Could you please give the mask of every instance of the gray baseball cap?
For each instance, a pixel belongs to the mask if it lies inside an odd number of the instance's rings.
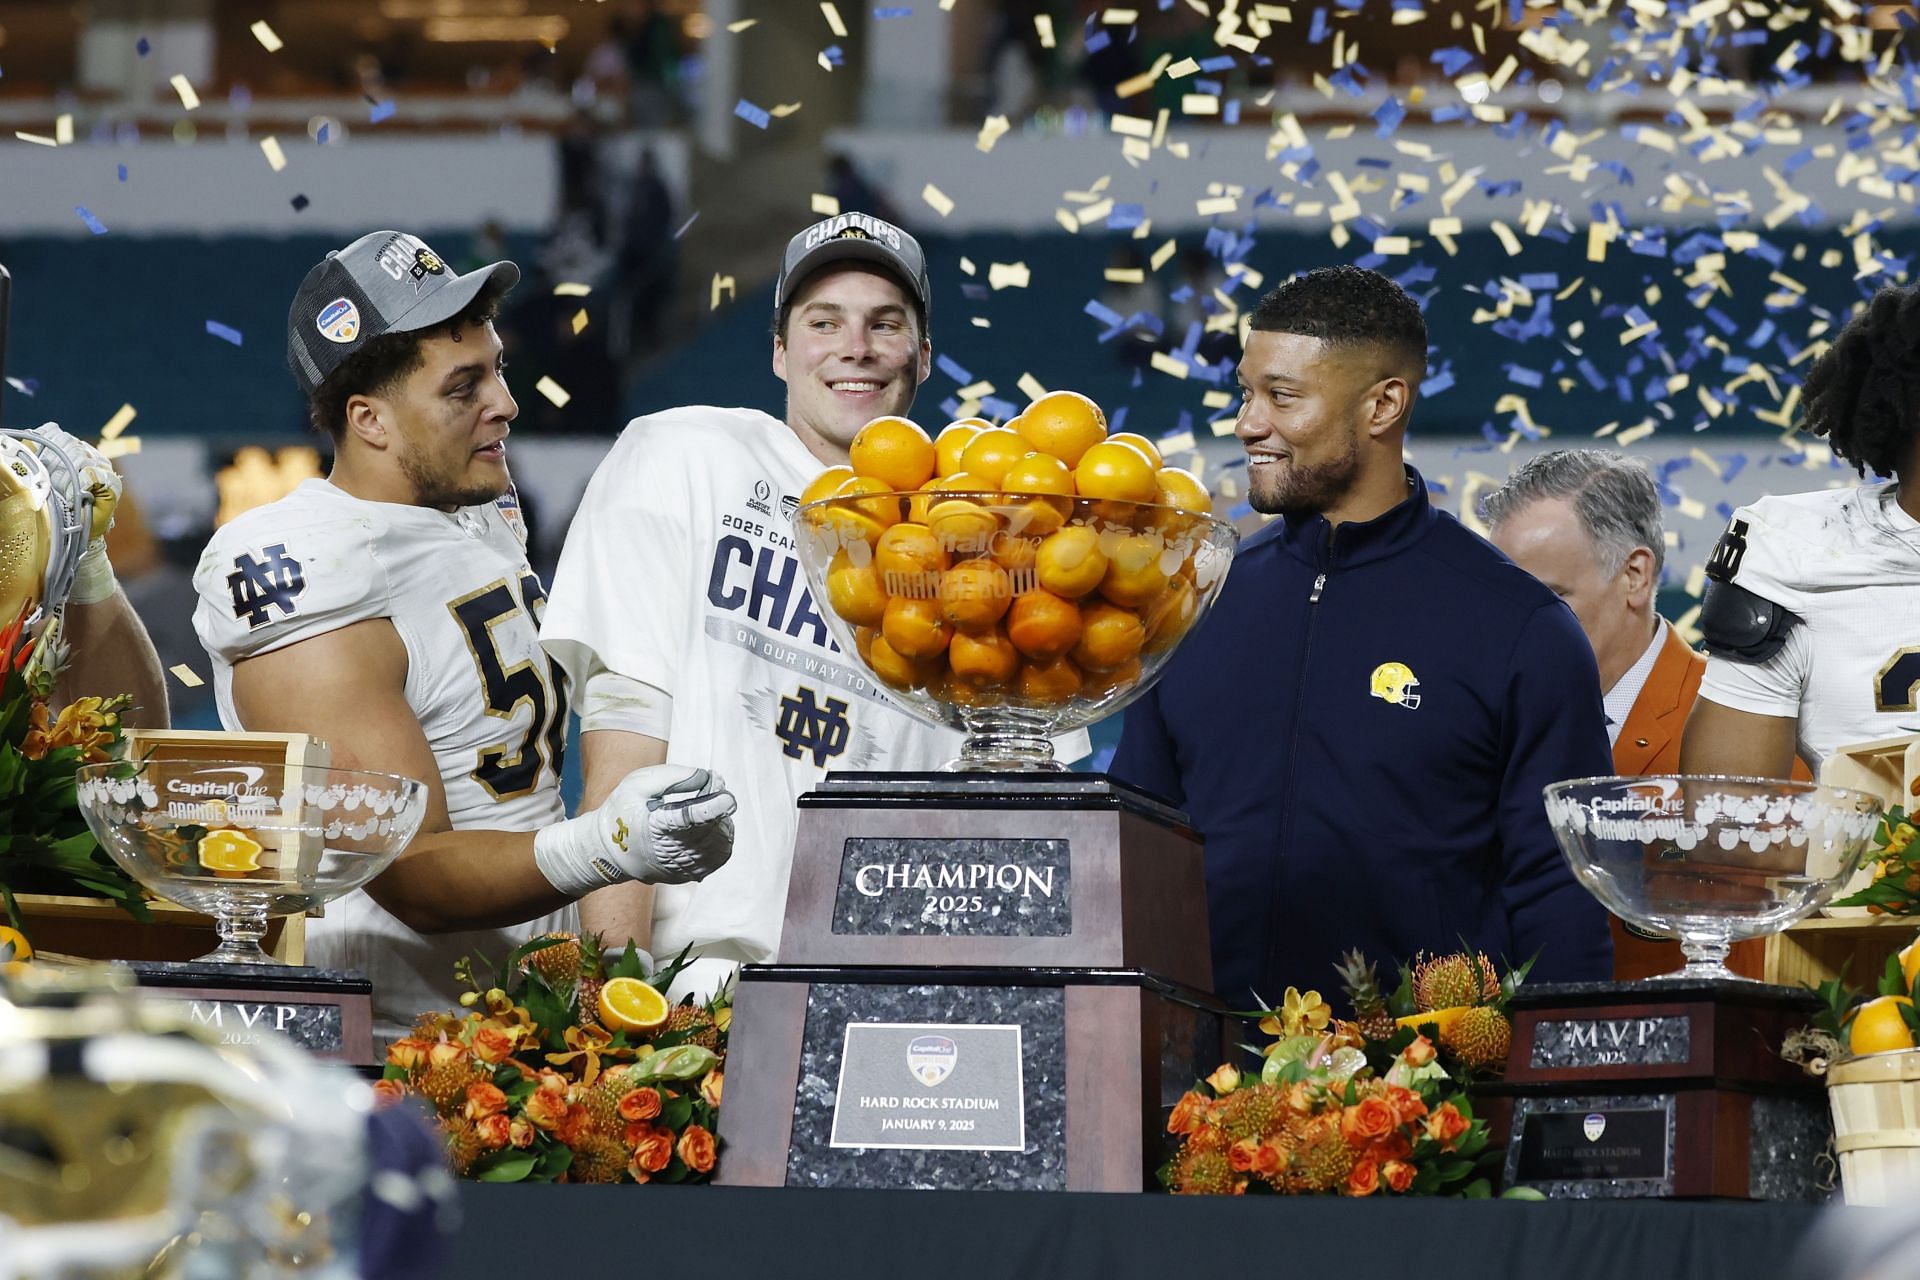
[[[886,221],[864,213],[848,212],[823,220],[791,238],[786,249],[775,293],[776,320],[800,284],[817,269],[838,261],[853,260],[874,263],[896,276],[919,304],[923,315],[930,313],[930,289],[923,250],[911,235]]]
[[[453,318],[486,289],[502,295],[520,281],[520,271],[513,262],[502,261],[460,276],[416,235],[381,230],[358,239],[343,249],[331,252],[307,273],[297,292],[288,316],[288,362],[304,395],[310,396],[339,366],[377,337],[426,329]]]

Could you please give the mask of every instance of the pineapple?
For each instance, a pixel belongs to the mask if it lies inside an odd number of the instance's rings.
[[[719,1030],[711,1013],[705,1007],[688,1003],[674,1006],[665,1023],[655,1034],[657,1038],[676,1033],[685,1033],[683,1042],[695,1044],[715,1052],[719,1050]]]
[[[1471,1067],[1482,1068],[1504,1063],[1511,1045],[1511,1027],[1505,1016],[1496,1009],[1486,1006],[1467,1008],[1442,1034],[1442,1045]]]
[[[1368,1040],[1386,1040],[1394,1034],[1396,1025],[1377,984],[1374,967],[1357,948],[1347,952],[1336,966],[1343,988],[1351,1004],[1360,1033]]]

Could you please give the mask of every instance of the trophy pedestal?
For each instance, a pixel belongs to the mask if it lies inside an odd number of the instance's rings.
[[[223,1043],[253,1044],[266,1032],[278,1032],[319,1057],[361,1066],[376,1062],[372,1040],[371,985],[365,975],[354,971],[283,965],[248,965],[135,961],[127,964],[144,994],[187,1003],[190,1018],[217,1031]]]
[[[1504,1081],[1477,1092],[1512,1107],[1504,1182],[1570,1198],[1689,1197],[1810,1201],[1825,1200],[1815,1159],[1828,1148],[1830,1124],[1824,1087],[1778,1054],[1786,1033],[1807,1024],[1820,1002],[1807,990],[1738,980],[1651,980],[1629,983],[1523,985],[1512,1002],[1514,1037]]]
[[[1212,997],[1201,846],[1180,814],[1123,785],[1092,775],[835,775],[803,799],[779,965],[743,968],[732,1021],[718,1182],[735,1185],[1103,1190],[1142,1191],[1168,1154],[1165,1109],[1224,1057],[1227,1020]]]

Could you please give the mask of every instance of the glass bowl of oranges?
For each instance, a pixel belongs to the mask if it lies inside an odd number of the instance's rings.
[[[1172,652],[1210,607],[1231,565],[1237,534],[1213,515],[1207,488],[1188,471],[1165,467],[1153,444],[1141,437],[1108,433],[1104,413],[1087,397],[1063,391],[1043,396],[1005,426],[967,418],[933,436],[904,417],[876,418],[854,438],[848,466],[829,468],[806,488],[795,516],[796,546],[814,596],[834,637],[892,699],[924,721],[964,733],[963,749],[948,769],[1015,770],[1059,769],[1050,740],[1117,711],[1149,686]]]

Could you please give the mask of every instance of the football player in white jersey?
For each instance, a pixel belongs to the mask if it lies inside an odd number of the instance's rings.
[[[418,1015],[457,1000],[453,962],[476,949],[494,960],[534,933],[574,926],[572,901],[592,889],[629,880],[697,880],[730,857],[734,801],[717,774],[657,761],[606,783],[595,811],[568,821],[557,789],[565,731],[565,685],[538,646],[537,618],[545,593],[528,564],[504,446],[517,407],[502,378],[501,344],[491,322],[498,298],[518,280],[518,268],[502,262],[460,277],[415,236],[378,231],[325,258],[305,278],[289,313],[289,360],[315,423],[336,445],[331,473],[217,531],[196,568],[196,630],[212,657],[221,722],[231,729],[306,732],[330,743],[332,763],[419,778],[430,788],[430,815],[407,851],[382,876],[311,923],[309,962],[365,970],[373,980],[377,1034],[399,1036]]]
[[[1805,385],[1804,430],[1826,438],[1835,454],[1861,472],[1895,479],[1803,494],[1767,497],[1736,511],[1706,566],[1709,580],[1701,617],[1710,659],[1684,738],[1681,765],[1684,771],[1787,777],[1796,748],[1816,768],[1836,747],[1920,730],[1920,407],[1920,290],[1890,287],[1879,292],[1815,362]]]
[[[790,519],[800,492],[824,467],[845,463],[853,436],[873,417],[906,413],[930,368],[927,275],[921,246],[903,230],[864,213],[844,213],[797,234],[788,245],[776,289],[772,365],[788,388],[785,421],[755,409],[695,406],[654,413],[631,421],[587,488],[568,535],[543,623],[542,643],[571,676],[581,721],[586,803],[591,804],[627,771],[671,756],[725,771],[742,798],[735,858],[700,885],[618,887],[582,902],[583,918],[605,937],[635,937],[665,955],[692,943],[701,959],[682,976],[681,990],[711,991],[740,963],[772,960],[778,947],[796,827],[795,801],[833,769],[928,770],[957,754],[958,736],[926,726],[892,705],[830,637],[794,552]]]

